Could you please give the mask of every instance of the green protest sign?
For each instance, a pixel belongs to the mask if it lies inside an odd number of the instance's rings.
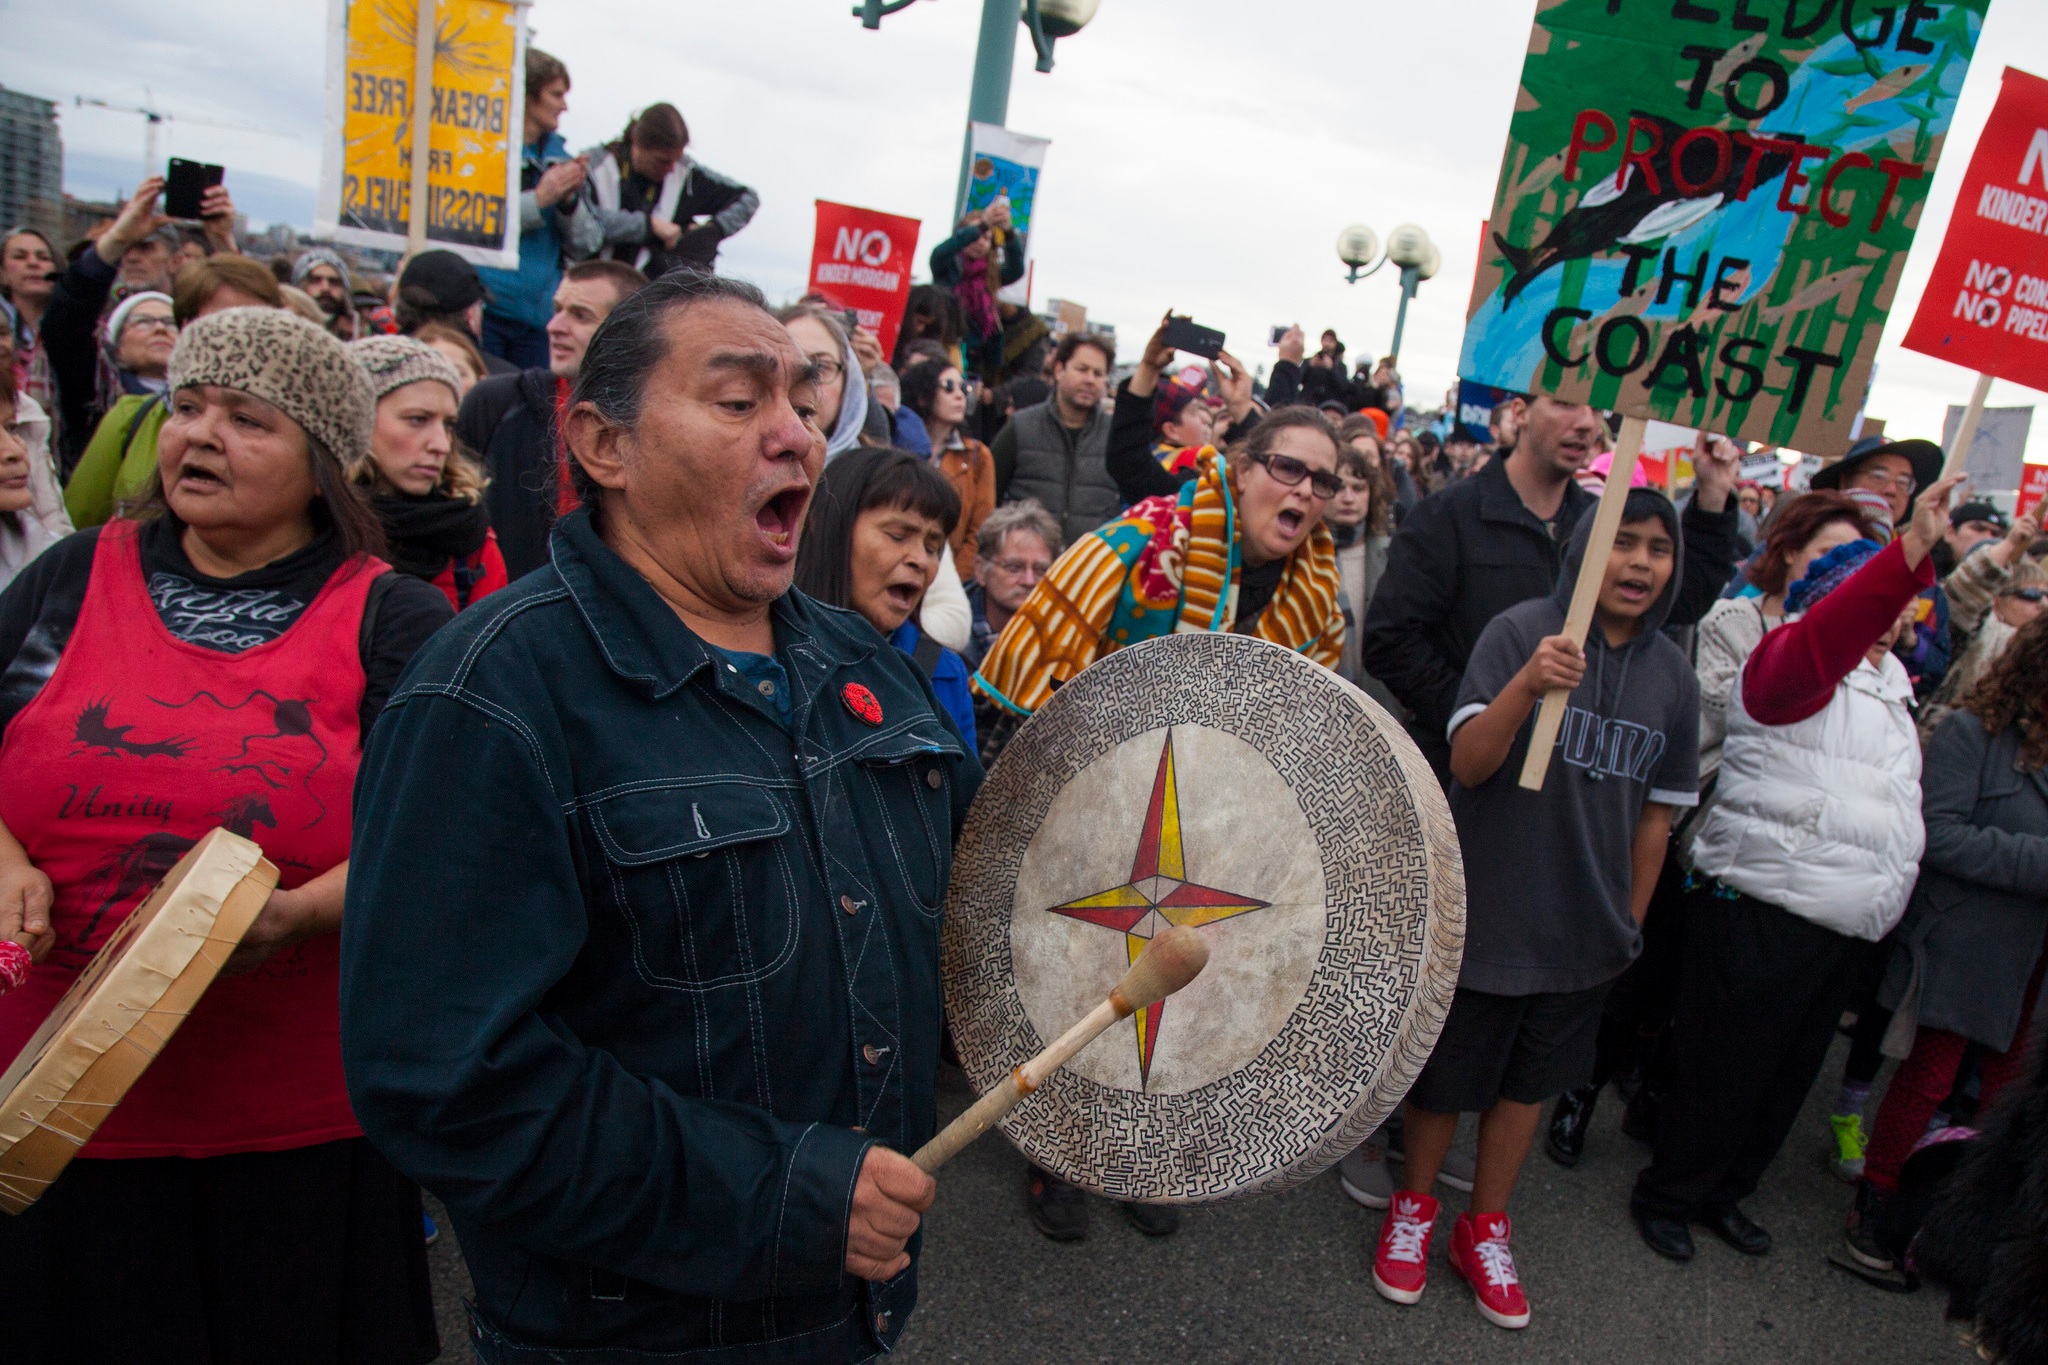
[[[1989,0],[1540,0],[1471,302],[1459,373],[1463,378],[1820,453],[1840,449],[1866,391],[1871,363]]]

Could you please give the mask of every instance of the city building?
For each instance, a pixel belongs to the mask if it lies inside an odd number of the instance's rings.
[[[66,228],[62,186],[62,151],[54,102],[0,86],[0,230],[17,225],[35,226],[61,245]]]

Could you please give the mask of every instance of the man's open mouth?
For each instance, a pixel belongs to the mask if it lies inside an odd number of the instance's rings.
[[[755,514],[757,524],[771,544],[781,547],[791,546],[801,522],[808,495],[807,488],[793,487],[771,496]]]

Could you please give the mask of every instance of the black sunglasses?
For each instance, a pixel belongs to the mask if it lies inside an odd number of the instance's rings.
[[[1324,500],[1333,499],[1342,488],[1342,481],[1334,472],[1314,469],[1294,457],[1276,453],[1267,453],[1250,457],[1254,462],[1263,465],[1276,481],[1287,487],[1298,486],[1305,478],[1309,479],[1314,497]]]
[[[2002,595],[2019,599],[2031,603],[2038,603],[2048,596],[2048,591],[2038,587],[2029,587],[2010,591]]]

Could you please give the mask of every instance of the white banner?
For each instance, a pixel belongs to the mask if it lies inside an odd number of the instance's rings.
[[[2015,492],[2020,488],[2024,452],[2034,410],[2032,406],[2004,408],[1986,408],[1963,466],[1974,492]],[[1942,438],[1944,449],[1953,444],[1965,411],[1963,406],[1949,405]]]

